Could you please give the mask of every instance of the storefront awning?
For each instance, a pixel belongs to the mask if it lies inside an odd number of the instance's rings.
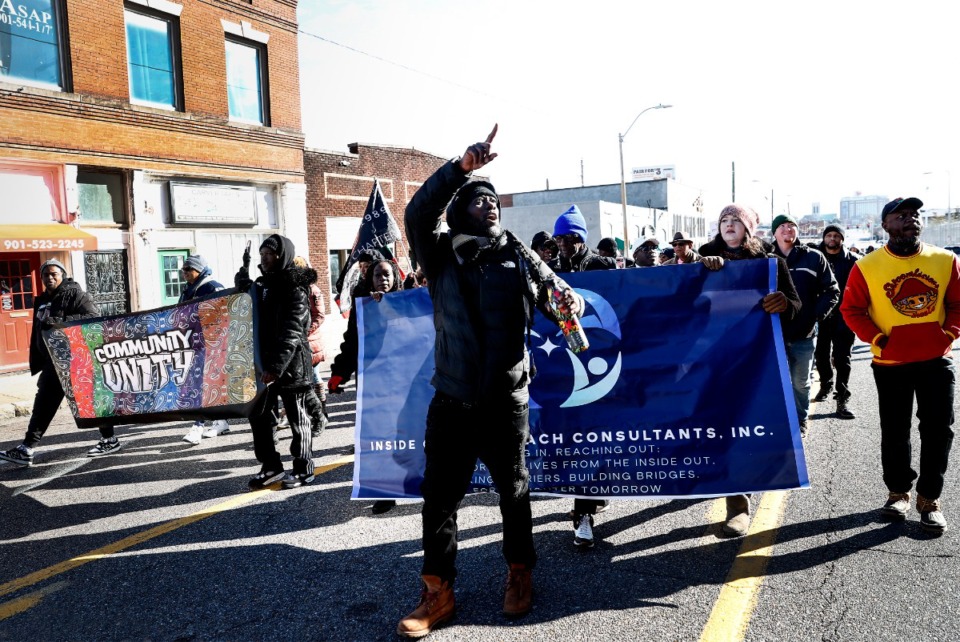
[[[80,250],[85,251],[97,250],[97,237],[67,224],[49,223],[46,224],[0,225],[0,253],[23,252],[48,252]]]

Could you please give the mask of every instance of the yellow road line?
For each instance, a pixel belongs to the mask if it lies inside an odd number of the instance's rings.
[[[730,642],[743,640],[757,600],[786,504],[787,492],[779,491],[764,493],[739,552],[700,637],[700,642]]]
[[[27,575],[21,578],[0,585],[0,596],[7,595],[38,583],[88,563],[108,556],[227,510],[235,508],[251,502],[264,494],[278,489],[280,484],[274,484],[267,488],[243,494],[226,501],[193,514],[167,522],[65,561]],[[316,468],[315,475],[319,475],[354,461],[354,455],[349,455],[341,458],[327,465]],[[0,605],[0,620],[19,611],[14,611],[4,617],[5,609],[30,596]],[[38,603],[39,598],[22,610]]]
[[[0,621],[27,610],[37,605],[43,599],[47,596],[67,586],[68,582],[62,581],[50,585],[44,588],[20,597],[9,602],[0,605]]]

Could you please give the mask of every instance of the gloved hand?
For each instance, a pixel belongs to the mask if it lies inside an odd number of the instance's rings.
[[[343,378],[339,376],[332,376],[328,379],[327,386],[329,392],[339,394],[344,391],[339,387],[343,381]]]
[[[45,330],[51,329],[65,322],[65,319],[57,317],[49,317],[41,322],[41,328]]]
[[[253,281],[250,279],[248,271],[246,268],[241,267],[236,274],[234,278],[234,284],[237,289],[242,292],[248,291]]]

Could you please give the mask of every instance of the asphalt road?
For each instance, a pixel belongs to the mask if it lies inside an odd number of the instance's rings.
[[[123,451],[97,460],[83,457],[98,433],[77,430],[65,406],[60,410],[32,469],[0,463],[0,640],[393,640],[396,621],[415,606],[419,592],[420,536],[419,504],[406,503],[379,517],[370,514],[370,502],[351,502],[354,404],[353,389],[331,401],[332,426],[315,445],[318,465],[329,466],[312,487],[245,493],[247,479],[256,472],[248,424],[237,421],[230,433],[192,447],[181,441],[189,422],[119,428]],[[876,397],[865,346],[857,346],[853,379],[855,421],[832,418],[833,402],[813,404],[810,434],[805,443],[812,489],[754,496],[754,528],[745,539],[719,538],[720,503],[714,500],[618,501],[596,520],[597,547],[577,551],[566,516],[571,500],[547,498],[534,500],[534,523],[540,562],[535,572],[535,607],[527,617],[511,622],[500,615],[505,568],[500,553],[499,513],[493,496],[469,497],[461,513],[457,619],[430,636],[430,640],[954,640],[960,638],[959,465],[949,471],[943,501],[952,529],[937,539],[920,531],[915,510],[905,524],[879,522],[876,511],[887,495],[880,476]],[[0,426],[0,445],[7,449],[22,439],[26,419]]]

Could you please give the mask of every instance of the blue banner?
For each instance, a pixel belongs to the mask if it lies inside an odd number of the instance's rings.
[[[603,498],[703,497],[807,487],[809,483],[778,316],[763,312],[759,300],[775,289],[776,263],[772,260],[730,262],[714,273],[697,264],[570,274],[563,276],[584,298],[587,306],[582,319],[591,347],[580,355],[571,352],[557,326],[539,315],[530,338],[538,373],[530,387],[531,438],[526,451],[532,491],[539,494]],[[434,392],[429,382],[434,370],[432,305],[426,288],[384,296],[381,303],[365,298],[357,308],[361,333],[353,498],[417,498],[424,465],[423,445],[426,411]],[[471,491],[486,492],[492,485],[488,470],[478,461]]]

